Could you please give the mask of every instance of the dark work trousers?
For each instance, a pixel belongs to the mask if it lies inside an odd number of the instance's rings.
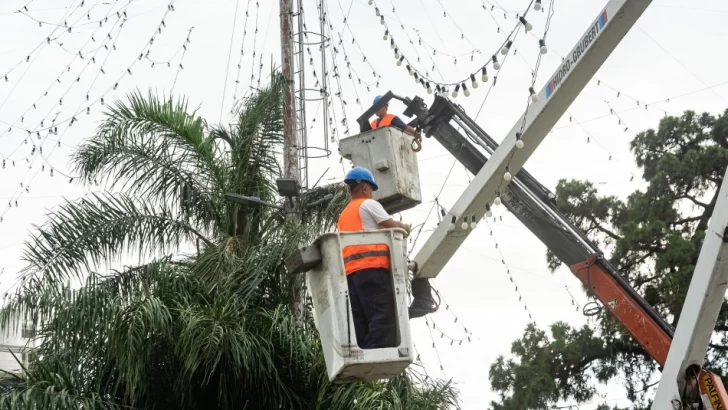
[[[398,346],[397,315],[393,284],[390,272],[381,268],[359,270],[347,275],[347,279],[356,337],[360,348],[367,349],[394,347]]]

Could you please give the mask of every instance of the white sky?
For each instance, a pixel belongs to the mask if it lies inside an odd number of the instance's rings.
[[[258,70],[251,58],[254,49],[263,62],[263,83],[272,62],[279,63],[278,2],[240,0],[235,24],[236,0],[176,0],[152,46],[148,59],[138,60],[167,10],[169,0],[132,1],[126,9],[127,0],[86,0],[83,9],[65,18],[74,28],[70,34],[61,26],[51,35],[64,45],[43,43],[64,15],[82,0],[3,0],[0,4],[0,144],[0,154],[7,164],[0,174],[0,288],[3,292],[14,284],[15,275],[22,267],[22,244],[33,227],[44,222],[46,211],[69,199],[82,197],[89,189],[68,183],[67,157],[84,138],[91,136],[103,110],[97,99],[116,100],[135,87],[169,93],[175,80],[174,94],[184,94],[209,122],[227,121],[238,77],[238,97],[248,89],[252,70],[257,82]],[[721,51],[728,40],[724,26],[728,7],[719,0],[655,0],[624,40],[525,166],[551,190],[560,178],[581,178],[600,183],[601,192],[625,196],[641,185],[627,145],[637,131],[656,126],[660,117],[690,109],[717,114],[728,106],[728,82],[724,75],[727,59]],[[511,342],[521,335],[528,319],[523,302],[542,328],[559,319],[580,326],[586,319],[574,308],[566,286],[581,306],[586,301],[578,283],[565,268],[551,275],[546,268],[544,246],[502,207],[494,209],[498,221],[480,225],[434,282],[449,305],[432,317],[439,330],[427,329],[422,319],[411,322],[415,343],[431,376],[450,377],[458,384],[464,409],[482,409],[495,395],[489,391],[488,368],[498,355],[508,355]],[[395,0],[376,1],[408,60],[422,59],[419,71],[431,71],[433,60],[439,74],[429,74],[435,81],[454,82],[477,70],[496,51],[515,24],[515,12],[524,10],[528,0],[500,0],[492,13],[489,1]],[[361,104],[366,109],[375,95],[391,90],[400,95],[428,97],[425,91],[410,78],[404,66],[397,67],[388,41],[381,39],[384,31],[367,0],[327,0],[336,45],[340,33],[344,38],[337,55],[345,112],[338,96],[333,98],[329,109],[338,122],[346,116],[354,134]],[[519,34],[513,45],[519,54],[509,56],[477,121],[499,142],[525,109],[525,100],[547,14],[530,12],[534,35]],[[555,12],[547,38],[549,53],[543,58],[538,78],[546,81],[607,1],[555,0]],[[403,214],[406,221],[416,224],[423,222],[454,161],[434,139],[426,139],[419,157],[424,204]],[[58,136],[42,137],[43,157],[31,154],[32,143],[25,145],[26,131],[45,127],[59,110],[58,122],[76,115],[78,122],[69,128],[67,121],[58,126]],[[456,164],[438,199],[448,209],[470,181],[462,166]],[[344,176],[334,144],[332,158],[310,160],[310,179],[313,183],[330,166],[323,183]],[[316,100],[307,104],[309,145],[323,146],[322,110]],[[482,85],[468,98],[457,99],[474,118],[488,89]],[[379,88],[360,85],[349,79],[342,56],[345,51],[362,83],[373,82],[372,67],[381,77]],[[317,1],[303,0],[308,32],[318,32]],[[624,404],[624,391],[617,383],[600,389],[609,405]],[[456,340],[464,337],[463,324],[473,334],[471,343],[460,345],[440,336],[439,329]],[[505,272],[499,250],[514,277],[523,298],[520,302]],[[129,18],[119,36],[115,11],[125,9]],[[107,54],[102,44],[117,46],[103,66],[106,73],[93,82]],[[177,77],[184,39],[192,25],[191,40]],[[317,46],[311,46],[315,68],[321,79],[321,57]],[[246,31],[241,70],[237,68],[245,27]],[[430,215],[425,230],[436,226],[436,215]],[[399,113],[405,107],[393,102],[389,112]],[[97,21],[111,12],[108,22],[99,28]],[[315,88],[312,74],[308,71],[307,88]],[[27,4],[29,15],[13,13]],[[417,46],[417,31],[428,46]],[[350,11],[346,30],[342,14]],[[586,404],[579,409],[592,410],[597,404]],[[333,65],[331,53],[327,51],[329,71]],[[418,243],[419,247],[430,233],[424,232]],[[103,40],[110,29],[113,40]],[[41,144],[34,133],[29,140]],[[8,82],[1,76],[10,69]],[[619,115],[610,116],[610,105]],[[512,12],[506,16],[499,6]]]

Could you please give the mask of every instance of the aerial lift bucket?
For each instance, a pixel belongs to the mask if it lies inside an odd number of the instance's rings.
[[[351,161],[355,166],[359,166],[369,169],[373,174],[379,188],[373,195],[373,199],[381,203],[389,214],[405,211],[418,205],[422,202],[417,157],[412,148],[413,137],[394,127],[383,127],[340,140],[339,147],[341,156]]]
[[[392,378],[402,373],[413,361],[413,349],[409,324],[407,291],[408,267],[405,255],[406,251],[405,230],[397,228],[368,232],[330,232],[319,236],[312,245],[298,250],[285,261],[290,274],[306,272],[307,287],[313,301],[313,317],[320,336],[329,379],[335,383],[339,383]],[[390,248],[391,270],[396,305],[398,346],[390,348],[364,349],[359,347],[356,336],[342,254],[345,245],[385,244]]]

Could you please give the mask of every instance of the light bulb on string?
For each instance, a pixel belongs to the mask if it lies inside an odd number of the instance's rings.
[[[388,34],[389,34],[388,30],[385,30],[385,32],[383,36],[383,40],[387,40],[388,38]]]
[[[521,137],[521,133],[516,133],[516,140],[515,145],[517,149],[522,149],[524,145],[524,143]]]
[[[535,91],[533,87],[529,87],[530,97],[531,101],[535,103],[539,101],[539,98]]]
[[[407,70],[410,76],[414,75],[413,74],[413,73],[412,69],[410,65],[406,65]]]
[[[540,11],[542,7],[541,0],[536,0],[534,6],[534,10],[536,11]]]
[[[462,83],[461,86],[463,90],[463,93],[465,97],[469,97],[471,93],[470,92],[467,87],[465,83]]]
[[[395,48],[395,51],[394,54],[395,52],[394,56],[395,54],[395,59],[399,59],[400,57],[399,51],[398,48]]]
[[[375,10],[376,16],[381,16],[381,14],[378,8],[379,7],[375,7]]]
[[[494,204],[494,205],[498,206],[501,205],[502,202],[500,197],[500,193],[498,192],[496,192],[496,196],[493,202]]]
[[[393,49],[395,49],[395,44],[393,38],[390,41],[390,47]]]
[[[469,226],[467,219],[467,217],[463,217],[463,222],[461,224],[461,229],[463,230],[467,230]]]
[[[548,49],[545,44],[545,42],[543,39],[539,39],[540,53],[543,55],[547,54],[548,50]]]
[[[368,5],[373,5],[373,0],[369,0],[368,3]]]
[[[419,78],[421,79],[419,81],[423,88],[426,88],[426,86],[425,82],[423,78]]]
[[[510,172],[509,173],[509,168],[510,167],[506,166],[505,171],[503,178],[505,181],[509,182],[512,180],[512,176]]]
[[[380,19],[380,23],[381,25],[385,25],[384,16],[381,16]]]
[[[481,72],[482,76],[481,77],[481,81],[485,83],[486,81],[487,83],[488,79],[487,70],[485,66],[483,66]]]
[[[500,53],[503,55],[507,55],[512,45],[512,41],[510,40],[508,40],[505,45],[501,48]]]
[[[454,90],[453,91],[451,95],[454,99],[455,98],[458,96],[458,92],[460,88],[460,84],[456,85]]]
[[[429,82],[427,82],[426,85],[427,93],[432,95],[433,91],[431,87]]]
[[[477,225],[476,215],[472,215],[471,219],[470,228],[472,229],[474,229],[478,226]]]
[[[479,88],[477,87],[479,86],[478,82],[477,82],[474,74],[471,74],[470,79],[471,77],[471,85],[473,89]]]
[[[448,231],[453,231],[455,230],[455,226],[456,218],[457,217],[453,216],[449,225],[448,226]]]
[[[489,218],[493,215],[489,204],[486,204],[486,211],[485,216]]]
[[[499,70],[501,67],[501,65],[498,60],[495,54],[494,56],[493,54],[492,59],[493,63],[493,67],[495,70]]]
[[[526,33],[532,30],[533,29],[533,25],[524,18],[526,17],[520,16],[519,18],[520,22],[524,25]]]
[[[400,60],[397,60],[396,64],[397,66],[401,66],[403,59],[404,61],[404,56],[402,56],[398,59]]]

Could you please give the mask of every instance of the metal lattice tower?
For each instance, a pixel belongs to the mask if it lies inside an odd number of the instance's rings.
[[[305,18],[304,0],[295,0],[294,13],[296,20],[296,31],[293,37],[293,62],[296,129],[295,129],[298,151],[298,158],[299,180],[303,188],[309,188],[309,177],[308,173],[309,159],[322,157],[322,155],[312,155],[312,151],[324,151],[326,156],[330,155],[328,134],[329,120],[328,116],[329,94],[327,87],[326,77],[328,73],[325,53],[329,40],[325,35],[325,19],[321,0],[318,7],[319,32],[308,30]],[[307,127],[306,104],[319,102],[323,111],[323,122],[322,127],[323,147],[309,145]],[[321,53],[321,68],[320,77],[315,75],[316,84],[312,87],[307,87],[306,55],[310,55],[310,66],[315,65],[311,48]]]

